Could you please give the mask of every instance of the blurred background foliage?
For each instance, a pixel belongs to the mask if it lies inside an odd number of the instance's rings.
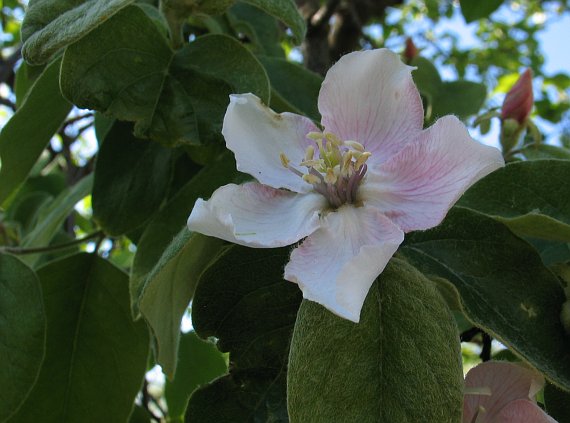
[[[497,119],[487,123],[475,122],[476,115],[499,108],[505,95],[525,68],[533,69],[535,105],[533,117],[546,143],[570,149],[570,62],[566,40],[570,38],[570,25],[560,35],[554,48],[544,44],[546,37],[559,22],[570,22],[569,1],[509,0],[470,1],[332,0],[295,0],[307,27],[306,36],[301,45],[295,41],[295,34],[282,23],[246,2],[225,2],[218,14],[204,7],[184,20],[181,27],[183,38],[192,41],[204,34],[229,34],[256,55],[267,71],[271,85],[271,106],[278,111],[293,110],[319,120],[315,100],[322,76],[342,55],[355,50],[387,47],[402,54],[411,65],[418,66],[415,77],[426,103],[426,123],[445,113],[454,113],[465,119],[476,138],[498,146],[499,124]],[[186,206],[198,196],[206,196],[218,185],[243,178],[232,171],[214,182],[212,187],[199,188],[185,183],[197,175],[200,183],[213,178],[207,173],[199,180],[203,166],[212,164],[222,149],[219,134],[212,134],[208,144],[167,150],[158,144],[143,148],[135,159],[143,160],[164,155],[167,169],[154,204],[140,210],[141,215],[123,222],[114,234],[103,215],[114,216],[114,210],[99,204],[99,220],[94,219],[91,192],[95,193],[93,203],[97,209],[97,193],[121,178],[121,169],[113,169],[103,187],[86,179],[94,172],[95,158],[126,156],[133,148],[115,143],[116,151],[100,149],[103,140],[117,131],[132,133],[130,123],[122,128],[98,113],[64,104],[56,112],[65,120],[32,167],[26,182],[14,196],[9,197],[0,213],[0,245],[12,248],[15,253],[21,248],[42,250],[42,239],[59,247],[52,253],[26,255],[27,263],[35,267],[78,251],[97,251],[99,255],[131,273],[131,284],[140,271],[146,276],[160,257],[187,214],[184,210],[173,225],[167,221],[182,201]],[[3,0],[0,15],[2,34],[0,40],[0,124],[4,125],[22,105],[32,85],[49,65],[32,66],[23,62],[20,32],[26,4],[19,0]],[[228,358],[192,334],[182,336],[181,348],[209,355],[210,365],[189,385],[183,383],[181,397],[174,388],[180,383],[180,378],[166,384],[166,400],[181,420],[188,394],[197,386],[225,372]],[[515,360],[487,335],[456,316],[465,341],[473,341],[463,348],[464,364],[468,366],[497,354]],[[149,421],[148,411],[156,416],[165,414],[165,397],[162,389],[145,382],[131,421]],[[161,31],[166,34],[167,24],[153,6],[146,10]],[[165,379],[156,368],[149,376],[150,382]],[[546,47],[554,52],[555,65],[545,60]],[[181,362],[181,372],[190,372],[195,362]],[[54,223],[52,228],[37,228],[42,218]],[[146,252],[150,244],[157,245],[138,260],[134,257],[137,250]],[[410,39],[418,55],[405,56]],[[138,5],[159,6],[154,0],[138,0]],[[182,328],[188,333],[190,323],[186,313]],[[569,244],[564,244],[561,256],[567,258]],[[303,64],[308,73],[286,61]],[[149,159],[149,167],[164,165]],[[556,150],[556,154],[570,155],[566,150]],[[289,84],[292,74],[298,84]],[[527,143],[536,142],[529,133]],[[541,150],[540,154],[555,154],[548,150]],[[247,374],[244,379],[261,377]],[[232,161],[223,155],[223,163]]]

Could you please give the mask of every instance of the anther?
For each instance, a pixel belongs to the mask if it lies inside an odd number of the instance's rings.
[[[325,176],[325,181],[330,184],[335,184],[337,180],[337,177],[334,172],[333,168],[331,168],[329,167]]]
[[[356,141],[350,140],[348,140],[343,142],[344,145],[357,151],[362,153],[363,151],[364,153],[364,146],[358,142]]]
[[[308,138],[317,141],[317,140],[321,140],[324,136],[321,132],[310,132],[305,136]]]
[[[280,156],[281,163],[285,168],[289,168],[289,165],[290,161],[287,157],[283,152],[280,152],[279,158]]]
[[[357,160],[355,164],[355,169],[358,170],[363,166],[371,155],[371,153],[369,152],[363,152]]]
[[[316,176],[312,174],[304,174],[302,177],[302,179],[306,182],[310,184],[317,184],[321,182],[319,178]]]
[[[338,146],[342,145],[342,141],[333,133],[329,132],[325,132],[324,134],[327,140],[333,145],[338,147]]]
[[[305,153],[305,161],[308,161],[313,159],[314,157],[314,153],[315,151],[314,146],[308,146]]]

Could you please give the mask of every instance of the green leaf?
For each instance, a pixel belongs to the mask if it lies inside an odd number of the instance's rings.
[[[560,320],[560,310],[566,298],[557,278],[543,265],[540,256],[530,245],[513,235],[507,227],[491,218],[467,209],[457,207],[452,209],[442,224],[434,229],[409,235],[400,251],[413,265],[425,274],[446,279],[454,285],[465,314],[473,323],[501,341],[558,385],[570,390],[570,339],[565,333]]]
[[[136,122],[135,131],[137,136],[151,138],[169,146],[184,144],[194,145],[219,140],[222,121],[231,93],[252,92],[267,102],[269,98],[269,86],[264,69],[251,53],[237,41],[224,35],[210,35],[201,37],[174,53],[163,36],[150,19],[140,8],[132,6],[126,8],[78,42],[69,47],[64,54],[61,75],[62,93],[76,105],[110,114],[119,119]]]
[[[294,1],[292,0],[242,0],[242,2],[250,4],[259,8],[278,19],[290,28],[294,35],[297,43],[301,43],[305,37],[306,31],[306,27],[304,19],[300,14]]]
[[[285,59],[266,56],[258,57],[268,73],[272,88],[271,107],[278,112],[288,111],[305,115],[318,122],[321,117],[317,107],[317,102],[318,96],[323,79],[319,75],[308,70],[297,64],[289,62]]]
[[[24,182],[33,166],[51,138],[65,119],[71,109],[71,105],[61,96],[58,80],[60,61],[58,60],[49,65],[31,88],[22,105],[3,128],[0,134],[0,205]]]
[[[123,122],[116,122],[107,134],[98,154],[94,175],[92,202],[94,218],[109,235],[119,235],[132,231],[148,220],[158,210],[166,195],[171,175],[171,150],[153,142],[137,139],[132,133],[133,125]]]
[[[213,336],[218,338],[218,347],[223,352],[230,352],[230,360],[242,369],[264,367],[279,370],[286,361],[290,336],[301,297],[300,291],[296,285],[283,280],[283,269],[289,257],[289,248],[269,249],[254,249],[235,245],[228,248],[204,272],[200,278],[192,306],[192,321],[197,334],[204,339]]]
[[[0,373],[0,386],[5,387],[0,392],[0,421],[4,421],[17,411],[29,394],[37,379],[45,353],[46,319],[39,280],[34,272],[21,261],[11,255],[0,254],[0,340],[0,359],[3,369]]]
[[[506,224],[511,230],[519,235],[558,241],[570,242],[570,184],[568,184],[568,175],[570,175],[570,162],[559,160],[537,160],[533,161],[512,163],[484,178],[467,191],[459,202],[461,206],[470,208],[489,215]]]
[[[203,422],[260,422],[289,423],[285,394],[286,380],[284,370],[276,375],[272,372],[248,369],[235,371],[229,376],[222,377],[194,392],[190,399],[184,420],[186,423]]]
[[[527,146],[521,149],[520,152],[527,160],[554,159],[570,160],[570,150],[566,148],[552,145],[544,144],[540,144],[534,145]]]
[[[504,0],[487,0],[483,1],[477,0],[460,0],[460,4],[462,13],[467,23],[469,23],[482,18],[487,18],[496,10],[502,5]]]
[[[478,112],[486,99],[486,87],[482,84],[463,80],[451,81],[453,82],[442,81],[438,71],[431,61],[422,57],[418,56],[412,60],[411,65],[418,67],[412,74],[419,91],[427,100],[426,117],[429,122],[433,122],[438,118],[450,114],[457,115],[461,120]]]
[[[45,63],[61,49],[73,43],[103,23],[124,7],[130,4],[134,0],[30,0],[22,26],[22,37],[24,44],[22,51],[23,56],[30,64],[40,64]]]
[[[230,353],[230,374],[194,392],[190,400],[186,415],[186,421],[269,421],[287,422],[285,373],[291,335],[302,294],[297,286],[283,280],[283,268],[289,257],[289,248],[271,249],[251,249],[240,246],[231,246],[201,275],[192,306],[192,321],[197,334],[203,338],[213,336],[218,339],[218,347],[221,351]]]
[[[47,319],[47,345],[46,356],[37,382],[23,406],[10,422],[37,422],[48,423],[83,422],[126,421],[131,411],[134,399],[141,385],[146,367],[148,352],[148,337],[144,322],[132,323],[129,311],[127,278],[125,274],[104,260],[94,255],[80,254],[49,264],[38,271],[43,290]]]
[[[178,365],[176,375],[172,381],[167,380],[165,386],[165,397],[168,406],[169,418],[174,421],[183,421],[185,412],[189,397],[196,388],[209,382],[227,372],[227,365],[224,357],[211,342],[201,340],[194,332],[189,332],[181,336],[178,354]]]
[[[431,101],[436,96],[438,91],[442,84],[441,78],[437,69],[430,60],[420,56],[416,56],[411,62],[410,65],[418,68],[412,72],[413,79],[418,88],[421,93],[428,96]]]
[[[62,224],[69,214],[73,211],[75,204],[90,193],[94,176],[91,174],[78,181],[75,185],[64,190],[46,207],[39,212],[38,223],[35,227],[22,241],[22,248],[42,247],[47,246],[60,228]],[[31,254],[24,257],[23,261],[32,266],[36,263],[39,258],[39,254]]]
[[[434,120],[449,114],[453,114],[462,119],[478,113],[486,98],[486,88],[484,84],[461,80],[458,81],[444,82],[439,89],[436,96],[433,100],[432,106],[431,119]]]
[[[548,383],[544,389],[544,401],[546,410],[551,417],[555,419],[557,423],[570,423],[570,393],[561,390],[552,384]]]
[[[281,30],[277,20],[260,9],[254,6],[244,3],[238,3],[232,6],[227,13],[228,20],[235,33],[241,33],[246,35],[249,39],[251,48],[254,53],[284,58],[285,54],[281,42]]]
[[[133,316],[137,317],[139,313],[139,303],[144,284],[148,275],[159,261],[164,251],[173,239],[183,228],[196,200],[201,197],[207,198],[220,186],[232,182],[237,173],[235,169],[235,162],[231,154],[226,153],[210,165],[205,167],[181,189],[153,219],[147,225],[138,243],[130,278],[130,288]]]
[[[362,311],[360,324],[355,324],[338,317],[316,303],[304,301],[300,308],[291,345],[288,376],[288,407],[292,421],[328,422],[334,421],[419,422],[456,422],[460,420],[463,400],[463,381],[460,357],[460,343],[454,319],[432,282],[404,261],[393,259],[369,292]]]
[[[157,360],[166,375],[172,380],[175,373],[181,321],[191,299],[200,275],[221,248],[223,241],[218,239],[192,233],[185,227],[168,247],[144,283],[139,305],[140,311],[149,325],[156,340]]]

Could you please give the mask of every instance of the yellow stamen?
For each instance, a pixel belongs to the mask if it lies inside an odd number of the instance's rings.
[[[281,164],[286,168],[290,167],[289,166],[290,161],[287,157],[282,151],[279,156],[281,161]]]
[[[364,153],[364,146],[358,142],[356,141],[350,140],[346,140],[348,141],[344,141],[343,144],[348,147],[358,151],[362,153],[363,151]]]
[[[313,159],[314,157],[314,153],[315,151],[314,146],[308,146],[305,153],[305,161],[308,161]]]
[[[334,134],[329,132],[325,132],[324,134],[326,138],[329,142],[335,146],[339,146],[342,145],[342,141]]]
[[[337,180],[337,176],[334,173],[334,169],[329,167],[325,176],[325,181],[330,184],[335,184]]]
[[[358,158],[355,164],[356,171],[357,170],[359,170],[365,163],[371,155],[371,153],[369,152],[364,152]]]
[[[320,179],[316,176],[312,174],[304,174],[302,178],[304,181],[310,184],[318,184],[320,181]]]
[[[313,160],[305,160],[300,163],[300,166],[304,166],[309,168],[313,167],[317,167],[321,165],[322,165],[322,159],[315,159]]]
[[[318,132],[310,132],[305,136],[308,138],[317,141],[317,140],[321,140],[325,137],[324,136],[322,133]]]

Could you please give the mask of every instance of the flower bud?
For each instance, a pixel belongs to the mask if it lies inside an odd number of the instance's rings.
[[[405,49],[403,55],[406,63],[410,63],[419,53],[419,51],[411,38],[407,38],[405,42]]]
[[[503,103],[501,113],[501,118],[503,121],[507,119],[515,119],[520,125],[524,124],[530,114],[533,105],[532,74],[531,70],[527,69],[520,77],[516,83],[507,94]]]

